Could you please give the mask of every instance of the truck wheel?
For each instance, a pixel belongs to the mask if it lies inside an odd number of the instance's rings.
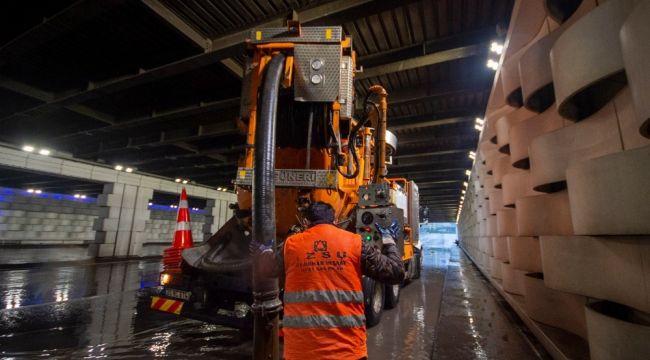
[[[421,250],[420,250],[416,248],[414,251],[413,267],[414,266],[412,273],[412,278],[413,280],[418,279],[420,278],[422,261],[422,255]]]
[[[367,328],[374,326],[380,322],[381,317],[384,305],[384,285],[368,277],[364,277],[363,281],[366,324]]]
[[[386,309],[391,309],[397,306],[399,299],[401,288],[402,287],[398,284],[394,285],[385,285],[385,291],[386,295],[385,306]]]

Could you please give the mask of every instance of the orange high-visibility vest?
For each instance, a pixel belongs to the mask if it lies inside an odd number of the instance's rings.
[[[361,237],[328,224],[321,224],[288,238],[284,246],[285,281],[283,326],[285,359],[334,360],[359,359],[367,356],[365,319],[361,275]]]

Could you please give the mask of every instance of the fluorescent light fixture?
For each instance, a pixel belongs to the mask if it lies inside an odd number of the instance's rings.
[[[470,151],[468,155],[470,159],[474,160],[476,156],[475,152],[471,151]]]
[[[48,149],[40,149],[39,152],[40,155],[42,155],[46,156],[50,155],[51,151]]]
[[[149,201],[148,206],[152,206],[153,204],[154,203],[150,202]]]
[[[132,173],[133,172],[133,168],[129,167],[128,167],[124,170],[128,173]]]
[[[477,124],[473,127],[478,131],[481,132],[483,129],[483,127]]]
[[[471,176],[471,170],[466,170],[465,173],[466,176]]]
[[[498,69],[499,65],[500,64],[496,61],[492,59],[488,59],[486,65],[487,67],[496,71]]]
[[[465,182],[463,184],[466,189],[468,185],[468,184],[469,183]]]
[[[79,198],[82,196],[79,194],[74,194],[74,198]]]
[[[187,179],[183,179],[185,180],[182,180],[182,184],[187,184],[189,181]]]
[[[477,117],[475,120],[475,124],[479,125],[483,125],[484,124],[484,120],[480,118]]]
[[[462,192],[462,194],[465,194],[466,192],[467,191],[463,189]]]
[[[222,189],[222,187],[218,187],[217,190],[217,191],[221,191]]]
[[[122,171],[123,170],[123,166],[121,165],[117,165],[113,168],[118,171]]]
[[[33,152],[35,150],[33,146],[29,145],[26,145],[22,147],[22,150],[26,152]]]
[[[493,42],[492,42],[490,47],[490,51],[496,53],[497,55],[501,55],[502,54],[504,49],[504,45],[495,41]]]
[[[183,179],[177,178],[175,180],[176,183],[180,183],[182,180]]]
[[[30,188],[30,189],[25,190],[29,193],[34,193],[35,190]]]
[[[88,197],[85,195],[81,195],[80,197],[81,199],[85,199]]]
[[[225,192],[229,190],[227,188],[223,188],[222,191]]]
[[[34,193],[39,194],[43,193],[42,192],[42,190],[38,189],[34,190]]]

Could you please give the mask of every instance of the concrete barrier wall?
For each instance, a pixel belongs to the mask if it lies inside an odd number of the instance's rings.
[[[650,33],[650,0],[584,0],[573,14],[549,16],[539,30],[529,25],[540,22],[534,11],[544,1],[546,10],[562,8],[548,5],[554,0],[517,1],[506,44],[515,42],[516,46],[505,50],[486,112],[485,129],[482,134],[458,226],[461,245],[496,286],[510,296],[509,301],[529,319],[564,330],[588,341],[591,358],[647,358],[649,325],[629,318],[615,318],[624,310],[643,319],[650,319],[650,268],[647,264],[650,246],[650,172],[650,136],[648,132],[650,55],[647,38]],[[619,310],[614,312],[600,311],[610,306],[587,307],[586,297],[605,300]],[[498,239],[507,238],[508,258]],[[510,101],[519,90],[524,101]],[[604,341],[604,335],[626,341]],[[497,234],[493,231],[494,213],[497,219]],[[515,73],[515,61],[519,61],[519,74]],[[551,353],[558,348],[556,344],[549,347]],[[609,321],[621,325],[606,327]]]
[[[72,196],[56,194],[31,194],[19,189],[0,188],[0,222],[0,245],[47,245],[60,244],[75,245],[93,243],[96,235],[93,226],[94,220],[98,217],[99,209],[95,199],[76,199]]]

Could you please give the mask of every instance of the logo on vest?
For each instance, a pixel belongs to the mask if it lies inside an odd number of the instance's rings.
[[[336,251],[336,259],[332,259],[332,255],[328,249],[328,242],[325,240],[315,240],[313,243],[312,251],[306,252],[304,260],[298,264],[302,272],[327,271],[342,271],[344,266],[348,264],[346,260],[348,254],[344,251]]]

